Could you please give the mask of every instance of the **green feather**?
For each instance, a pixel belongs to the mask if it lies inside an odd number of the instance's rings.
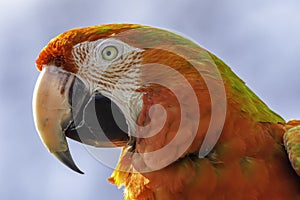
[[[226,88],[229,88],[229,93],[226,99],[235,101],[241,105],[242,111],[250,115],[255,121],[262,122],[285,123],[284,119],[274,112],[256,95],[246,86],[245,82],[240,79],[224,62],[214,55],[201,47],[192,41],[186,38],[167,30],[146,26],[131,24],[115,24],[111,25],[100,26],[97,30],[99,34],[101,34],[119,29],[126,30],[134,29],[135,30],[129,37],[135,38],[131,40],[138,45],[149,47],[158,48],[162,46],[166,46],[174,48],[180,53],[187,55],[193,61],[201,65],[202,63],[203,73],[212,77],[216,77],[215,70],[209,70],[207,66],[216,66],[220,72]],[[189,50],[186,53],[187,45]]]
[[[285,123],[285,120],[278,115],[269,108],[257,95],[246,86],[245,82],[240,79],[226,64],[214,55],[210,53],[211,56],[222,74],[223,79],[230,84],[231,89],[230,98],[234,98],[242,107],[242,111],[247,113],[251,115],[255,121],[263,122]]]

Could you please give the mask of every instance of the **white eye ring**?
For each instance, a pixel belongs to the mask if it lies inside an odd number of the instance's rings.
[[[102,51],[102,55],[103,59],[107,61],[111,61],[117,57],[118,53],[118,49],[114,46],[109,46],[105,47]]]

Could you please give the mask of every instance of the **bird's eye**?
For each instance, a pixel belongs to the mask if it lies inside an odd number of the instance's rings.
[[[103,59],[108,60],[106,61],[111,61],[117,57],[118,53],[118,49],[116,47],[112,46],[109,46],[105,47],[102,51],[102,55]]]

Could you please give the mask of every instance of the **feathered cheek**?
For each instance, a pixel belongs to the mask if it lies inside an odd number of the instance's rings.
[[[194,128],[192,124],[192,120],[189,118],[187,113],[183,113],[176,96],[166,88],[156,87],[151,89],[144,94],[143,98],[144,104],[138,119],[138,126],[136,134],[136,150],[132,161],[135,168],[141,172],[147,172],[161,169],[169,165],[185,155],[194,138]]]

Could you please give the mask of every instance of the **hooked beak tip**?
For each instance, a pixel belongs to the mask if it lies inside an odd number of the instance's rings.
[[[80,174],[84,174],[85,173],[81,171],[76,165],[71,156],[70,151],[66,151],[62,152],[55,152],[53,153],[56,158],[58,159],[64,164],[71,169]]]

